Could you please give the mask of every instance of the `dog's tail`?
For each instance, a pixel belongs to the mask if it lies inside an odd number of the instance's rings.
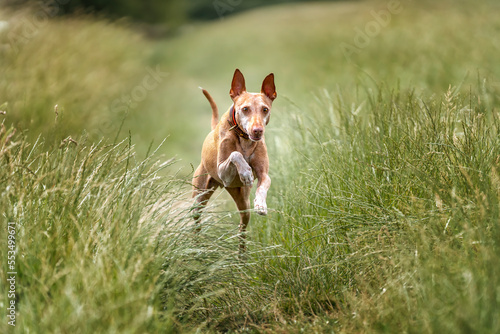
[[[212,109],[212,115],[211,126],[212,130],[215,128],[218,123],[219,116],[218,115],[218,110],[217,106],[215,102],[209,93],[204,89],[200,87],[204,95],[207,99],[209,102]]]

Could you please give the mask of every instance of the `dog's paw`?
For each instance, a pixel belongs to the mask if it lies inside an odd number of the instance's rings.
[[[252,171],[253,170],[249,167],[248,169],[244,169],[246,170],[240,174],[240,179],[244,186],[252,186],[254,181],[254,177]]]
[[[261,200],[257,197],[256,197],[254,201],[254,208],[256,213],[263,216],[267,215],[267,205],[265,201]]]

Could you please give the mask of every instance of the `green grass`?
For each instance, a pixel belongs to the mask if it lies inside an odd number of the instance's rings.
[[[365,110],[355,114],[340,102],[332,102],[331,118],[313,118],[310,134],[301,140],[304,150],[297,161],[302,170],[309,169],[302,179],[280,190],[282,211],[272,221],[270,228],[286,251],[299,256],[281,264],[285,268],[296,268],[294,284],[301,283],[292,290],[313,294],[305,297],[303,313],[317,314],[313,303],[333,299],[340,309],[331,310],[328,302],[319,308],[332,313],[331,323],[339,317],[340,328],[346,332],[368,331],[381,332],[497,332],[499,324],[495,315],[498,311],[498,299],[495,263],[498,259],[499,179],[498,169],[499,145],[498,112],[490,105],[479,103],[489,98],[470,93],[458,94],[451,89],[439,98],[421,100],[412,93],[382,92],[371,101]],[[300,301],[301,294],[293,294]]]
[[[354,42],[355,30],[374,20],[371,12],[388,8],[385,2],[325,3],[268,7],[215,22],[188,26],[176,36],[160,41],[147,40],[131,32],[126,22],[112,23],[89,17],[50,20],[31,38],[11,45],[8,34],[0,35],[0,74],[0,121],[0,210],[2,225],[16,222],[17,324],[12,329],[1,315],[0,332],[70,333],[241,332],[290,333],[309,332],[372,333],[499,332],[500,194],[500,85],[498,3],[446,2],[401,5],[405,8],[360,51],[347,59],[338,45]],[[266,139],[270,151],[272,184],[268,197],[269,214],[265,219],[253,214],[249,229],[248,253],[243,262],[238,256],[237,214],[233,204],[218,192],[204,216],[202,232],[195,235],[190,206],[189,172],[198,162],[199,150],[210,120],[209,107],[197,87],[201,85],[212,93],[222,110],[229,105],[228,84],[235,67],[243,69],[249,90],[257,90],[268,71],[276,74],[278,93]],[[115,100],[139,90],[152,68],[167,74],[140,100]],[[5,309],[10,300],[5,292],[8,267],[0,266],[0,308]],[[1,229],[0,258],[7,259],[7,227]],[[16,13],[19,23],[31,13]],[[12,29],[23,32],[22,23]]]

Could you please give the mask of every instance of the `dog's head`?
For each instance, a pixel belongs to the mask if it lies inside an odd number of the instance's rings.
[[[272,103],[277,96],[274,81],[274,73],[270,74],[264,79],[260,93],[247,93],[245,85],[245,80],[243,74],[236,68],[233,78],[230,91],[230,95],[234,103],[235,116],[236,121],[244,132],[247,133],[250,139],[255,142],[260,141],[264,135],[265,125],[267,125],[270,119],[270,114]]]

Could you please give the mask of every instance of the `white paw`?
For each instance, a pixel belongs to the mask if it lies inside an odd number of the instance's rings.
[[[266,214],[267,216],[267,205],[265,201],[260,199],[257,196],[254,201],[254,208],[257,214],[265,216]]]
[[[249,168],[244,171],[244,172],[240,174],[240,179],[242,183],[246,186],[252,186],[254,181],[254,177],[252,171],[252,170],[249,166]]]

